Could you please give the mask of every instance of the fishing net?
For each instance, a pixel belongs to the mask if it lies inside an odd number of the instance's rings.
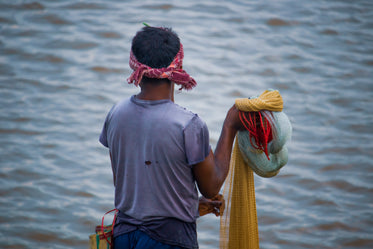
[[[236,100],[236,106],[240,111],[240,118],[247,130],[238,132],[232,154],[230,165],[230,170],[224,188],[223,192],[225,199],[226,209],[224,213],[221,217],[220,238],[220,249],[255,249],[259,248],[259,243],[258,226],[255,197],[254,172],[260,176],[265,177],[272,177],[278,174],[279,170],[287,163],[288,158],[287,153],[286,143],[291,137],[292,128],[289,120],[286,115],[282,112],[283,106],[282,98],[278,91],[271,91],[267,90],[259,96],[248,99],[240,99]]]
[[[248,131],[240,131],[237,136],[239,147],[244,160],[247,165],[258,175],[262,177],[272,177],[278,174],[279,170],[288,162],[288,151],[285,143],[291,138],[292,128],[289,120],[285,113],[281,112],[261,111],[260,113],[262,114],[270,125],[272,133],[272,140],[268,142],[267,148],[268,154],[257,148],[256,141],[253,141]]]

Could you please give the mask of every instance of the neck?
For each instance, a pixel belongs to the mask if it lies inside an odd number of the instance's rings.
[[[173,101],[174,101],[174,83],[170,83],[169,81],[159,81],[155,82],[149,81],[145,81],[147,82],[141,82],[140,87],[141,87],[141,91],[137,96],[138,99],[149,100],[156,100],[169,99]]]

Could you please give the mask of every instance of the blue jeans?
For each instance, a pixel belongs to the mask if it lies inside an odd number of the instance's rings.
[[[145,233],[139,230],[135,230],[135,231],[123,234],[119,236],[114,239],[114,248],[117,249],[183,249],[182,247],[169,245],[159,242],[151,238]]]

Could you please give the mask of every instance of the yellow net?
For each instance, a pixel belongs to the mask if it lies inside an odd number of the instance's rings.
[[[226,209],[224,213],[221,217],[220,226],[220,249],[259,249],[259,244],[258,225],[256,207],[254,177],[253,172],[243,159],[238,143],[236,138],[230,164],[230,170],[224,187],[223,194],[225,198]],[[236,107],[242,111],[258,111],[262,110],[275,111],[282,111],[283,105],[282,98],[278,91],[266,91],[257,98],[253,99],[236,99]]]
[[[275,90],[265,90],[259,97],[255,98],[244,98],[236,99],[235,104],[236,108],[240,110],[246,112],[255,112],[263,110],[274,111],[278,111],[276,112],[282,111],[283,107],[283,101],[279,91]]]
[[[230,170],[226,184],[224,188],[224,193],[226,204],[226,210],[223,216],[221,217],[220,244],[220,249],[252,249],[259,248],[259,241],[255,196],[255,191],[253,171],[245,165],[238,146],[237,140],[234,147],[231,161]]]

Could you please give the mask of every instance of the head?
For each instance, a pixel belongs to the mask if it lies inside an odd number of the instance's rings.
[[[133,39],[131,48],[134,55],[139,62],[148,66],[152,68],[164,68],[169,66],[179,51],[180,47],[180,42],[179,38],[176,33],[171,30],[171,28],[145,27],[138,32]],[[143,82],[149,81],[149,78],[143,76]],[[152,79],[153,81],[157,79]]]
[[[133,39],[132,44],[129,62],[129,66],[134,70],[126,81],[130,84],[134,84],[137,86],[144,86],[144,83],[159,83],[163,85],[163,83],[174,83],[181,86],[181,89],[190,90],[198,84],[182,67],[184,55],[183,47],[177,35],[169,28],[144,27],[141,31],[139,31]]]

